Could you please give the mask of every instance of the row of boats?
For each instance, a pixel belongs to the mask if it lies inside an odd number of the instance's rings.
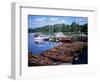
[[[52,65],[59,65],[60,63],[60,65],[64,63],[71,63],[76,60],[78,60],[81,54],[83,49],[86,48],[87,48],[87,42],[74,42],[72,43],[63,43],[58,46],[55,47],[49,50],[44,51],[39,55],[32,54],[32,52],[29,52],[28,55],[28,65],[31,66],[37,66]]]
[[[68,42],[72,41],[73,37],[75,38],[75,36],[71,35],[72,36],[65,35],[61,32],[57,32],[59,33],[55,33],[54,35],[46,35],[42,34],[36,35],[37,36],[33,39],[37,42],[44,41],[48,41],[59,42],[57,41],[64,42]],[[83,34],[79,34],[75,35],[82,38],[80,39],[84,38],[87,38],[87,35],[82,33]]]

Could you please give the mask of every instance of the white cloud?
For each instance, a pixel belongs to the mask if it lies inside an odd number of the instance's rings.
[[[81,22],[86,22],[87,20],[87,18],[85,17],[83,18],[77,18],[76,21]]]
[[[51,17],[50,20],[51,21],[57,21],[59,19],[55,17]]]
[[[59,24],[65,23],[67,22],[63,19],[60,19],[56,17],[52,17],[48,18],[44,17],[37,17],[39,18],[35,18],[32,22],[31,24],[33,28],[34,27],[41,27],[46,25],[50,25]]]
[[[66,23],[66,21],[64,20],[59,21],[62,23]]]
[[[33,21],[43,21],[47,18],[44,17],[40,17],[42,18],[37,18]]]
[[[53,25],[54,24],[56,24],[66,23],[66,21],[64,20],[58,20],[56,21],[49,22]]]

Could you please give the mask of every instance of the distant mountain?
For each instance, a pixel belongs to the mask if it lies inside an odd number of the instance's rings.
[[[71,26],[63,24],[56,24],[54,25],[48,25],[41,27],[40,27],[33,29],[29,29],[29,32],[55,32],[66,31],[70,28],[66,28]]]
[[[44,32],[42,33],[53,32],[51,33],[56,32],[78,32],[82,30],[83,31],[87,32],[87,24],[81,25],[74,23],[70,24],[72,25],[60,24],[48,25],[41,27],[40,27],[33,29],[29,29],[28,31],[29,33],[34,32]],[[84,29],[85,29],[85,30],[84,31]]]

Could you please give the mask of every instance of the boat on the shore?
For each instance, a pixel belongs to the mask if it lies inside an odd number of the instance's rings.
[[[35,55],[29,54],[28,57],[28,65],[31,66],[40,66],[53,65],[58,65],[63,63],[59,61],[55,61],[47,57],[40,55]]]
[[[49,50],[44,51],[39,55],[34,55],[31,53],[28,54],[29,66],[40,66],[43,65],[41,66],[46,65],[61,65],[63,63],[68,63],[72,64],[72,62],[78,60],[80,56],[80,52],[81,53],[83,48],[87,47],[87,43],[85,42],[76,42],[72,43],[63,43],[60,45],[53,48]]]

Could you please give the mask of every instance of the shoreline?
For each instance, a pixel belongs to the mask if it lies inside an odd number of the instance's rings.
[[[60,45],[49,50],[47,50],[43,52],[39,55],[37,56],[38,55],[34,55],[30,52],[28,52],[28,65],[31,66],[41,66],[56,65],[62,65],[66,63],[68,63],[72,64],[74,60],[75,61],[78,61],[80,57],[81,54],[82,56],[82,50],[85,48],[87,48],[87,42],[75,42],[71,43],[63,43]]]

